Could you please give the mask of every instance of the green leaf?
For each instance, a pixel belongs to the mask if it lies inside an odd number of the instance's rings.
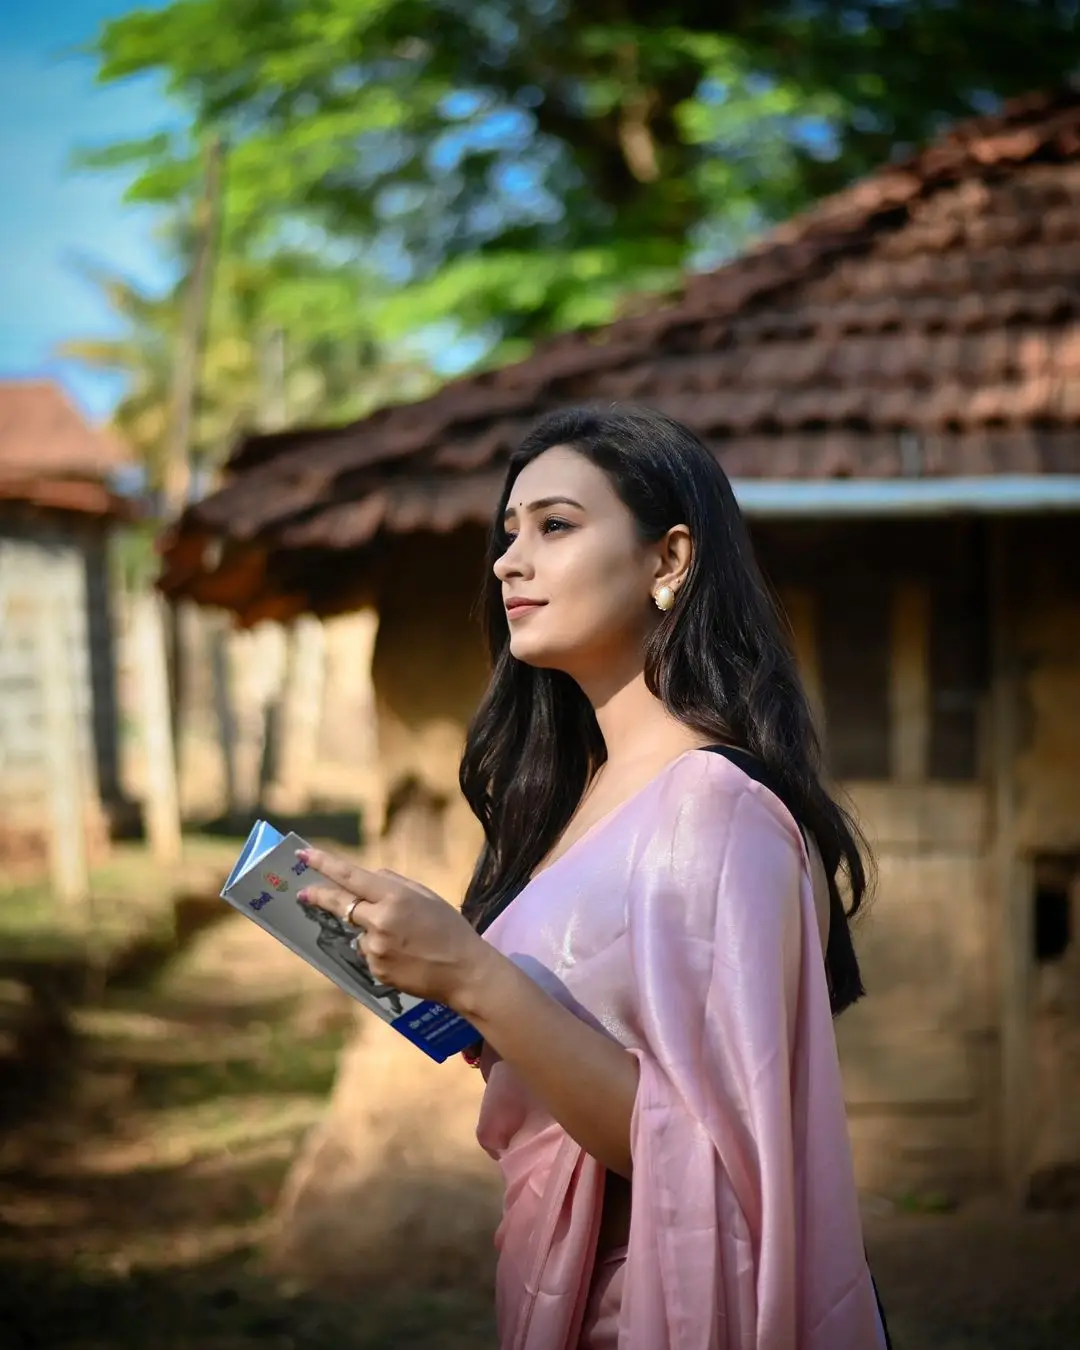
[[[995,98],[1060,81],[1074,67],[1078,21],[1075,4],[988,5],[937,0],[846,0],[842,6],[791,0],[622,0],[614,7],[591,0],[445,0],[174,0],[159,9],[134,11],[103,25],[93,45],[102,81],[154,75],[174,98],[180,129],[79,152],[82,168],[133,173],[129,198],[165,209],[170,248],[181,262],[187,247],[187,214],[198,182],[200,138],[209,128],[230,147],[214,332],[276,324],[307,354],[338,343],[322,384],[304,375],[304,409],[349,406],[348,378],[369,388],[370,353],[420,349],[433,331],[451,331],[491,360],[561,328],[606,320],[635,292],[665,289],[684,268],[715,263],[771,224],[938,132],[943,121],[992,105]],[[253,408],[256,358],[230,346],[221,355],[237,409]]]

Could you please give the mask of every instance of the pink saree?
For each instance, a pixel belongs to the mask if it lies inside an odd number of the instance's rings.
[[[487,930],[486,937],[565,1005],[627,1047],[639,1062],[640,1078],[632,1124],[632,1204],[628,1248],[596,1259],[605,1170],[561,1129],[510,1068],[486,1048],[480,1065],[487,1083],[477,1131],[479,1142],[500,1164],[506,1185],[503,1217],[498,1230],[497,1312],[500,1350],[812,1350],[879,1350],[885,1343],[863,1246],[839,1070],[807,856],[802,836],[787,810],[771,793],[720,756],[691,750],[597,825],[533,880]]]

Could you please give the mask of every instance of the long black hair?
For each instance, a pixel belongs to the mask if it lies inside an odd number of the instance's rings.
[[[509,544],[502,522],[513,483],[526,465],[555,445],[573,449],[603,470],[634,518],[642,542],[658,542],[674,525],[687,525],[694,545],[692,562],[676,606],[659,620],[645,653],[645,684],[674,717],[706,737],[742,748],[762,764],[820,849],[830,887],[830,924],[826,962],[833,1012],[839,1013],[864,993],[848,920],[858,910],[868,886],[863,841],[854,823],[823,787],[819,741],[779,611],[758,567],[746,525],[726,475],[710,452],[688,428],[651,409],[619,407],[609,411],[572,409],[545,416],[511,457],[490,535],[483,619],[493,667],[489,686],[470,725],[459,773],[461,789],[483,827],[486,838],[465,897],[462,912],[477,926],[521,889],[558,840],[607,754],[593,708],[576,682],[563,672],[530,666],[512,657],[501,588],[491,569]],[[843,879],[850,898],[846,910],[839,889]]]

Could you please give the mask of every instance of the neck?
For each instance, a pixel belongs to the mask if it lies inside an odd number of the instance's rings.
[[[620,765],[667,755],[673,755],[702,743],[701,735],[672,716],[646,686],[643,668],[639,666],[629,671],[611,671],[588,682],[578,681],[592,704],[605,744],[609,765]]]

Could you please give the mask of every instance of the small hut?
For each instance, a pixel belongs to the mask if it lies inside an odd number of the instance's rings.
[[[674,299],[601,328],[558,337],[518,364],[458,380],[420,404],[386,409],[352,426],[252,437],[235,450],[226,487],[188,512],[165,546],[163,589],[232,610],[242,623],[376,604],[380,618],[373,670],[385,764],[413,807],[412,836],[430,850],[449,849],[463,827],[454,774],[463,729],[486,673],[473,615],[486,525],[510,449],[539,414],[567,403],[630,400],[655,405],[692,426],[721,459],[747,512],[767,571],[784,600],[807,683],[818,707],[833,775],[852,800],[878,854],[879,895],[858,936],[871,997],[838,1023],[860,1180],[889,1191],[947,1187],[959,1195],[1006,1181],[1017,1194],[1037,1195],[1080,1161],[1080,93],[1032,96],[956,129],[907,162],[888,166],[777,230],[752,252],[711,274],[691,277]]]
[[[0,859],[7,865],[47,857],[56,835],[72,829],[77,815],[93,854],[107,844],[109,811],[121,802],[115,644],[109,597],[107,539],[116,521],[131,518],[130,504],[108,487],[109,477],[126,463],[123,448],[107,434],[87,424],[56,385],[43,381],[4,381],[0,383]],[[56,786],[59,779],[69,804],[58,819]]]

